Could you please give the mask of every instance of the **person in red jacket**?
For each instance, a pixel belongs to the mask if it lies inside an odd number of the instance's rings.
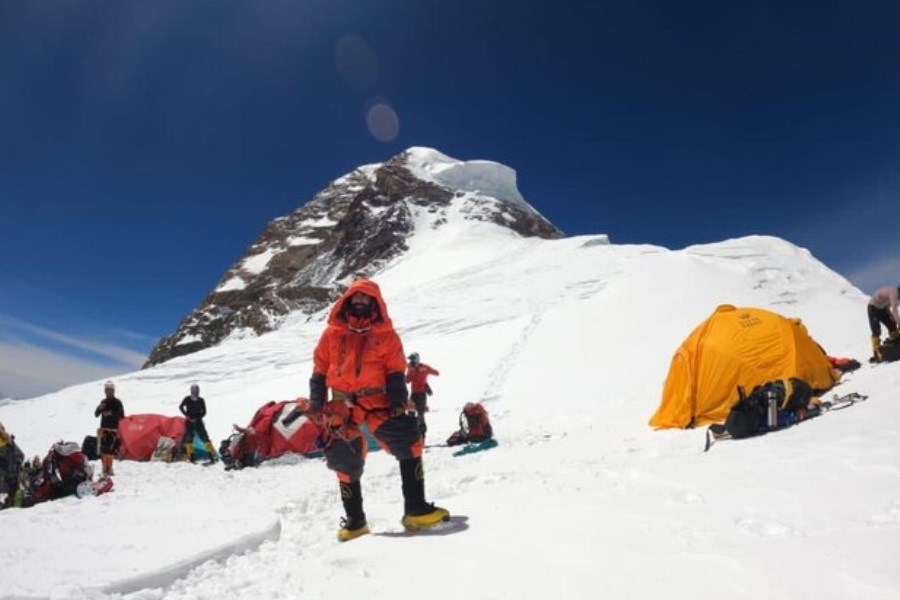
[[[361,279],[354,282],[335,304],[330,312],[326,327],[314,351],[307,417],[325,426],[323,439],[327,467],[337,473],[342,501],[346,514],[338,534],[339,541],[346,541],[370,532],[363,509],[360,480],[362,475],[368,446],[360,427],[363,422],[382,448],[393,455],[399,462],[404,500],[403,526],[411,530],[427,528],[449,519],[449,511],[426,501],[422,460],[423,443],[416,417],[407,414],[408,393],[404,378],[406,364],[401,341],[393,326],[379,288],[372,280]]]
[[[408,356],[408,362],[405,381],[411,384],[411,400],[415,406],[417,412],[420,431],[424,439],[427,429],[424,415],[429,409],[427,403],[427,396],[431,394],[431,388],[427,383],[427,379],[429,375],[439,376],[439,372],[435,369],[425,363],[421,363],[419,354],[415,352]]]

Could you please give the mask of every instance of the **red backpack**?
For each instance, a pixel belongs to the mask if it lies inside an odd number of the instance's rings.
[[[459,419],[460,425],[460,429],[448,438],[447,445],[450,446],[474,442],[481,442],[491,438],[493,434],[492,427],[488,417],[488,413],[481,403],[470,403],[465,405]]]
[[[55,499],[74,494],[77,487],[82,482],[92,480],[92,469],[89,464],[86,457],[76,442],[65,442],[61,441],[54,444],[42,462],[40,471],[33,476],[30,482],[30,493],[32,502],[36,503]]]

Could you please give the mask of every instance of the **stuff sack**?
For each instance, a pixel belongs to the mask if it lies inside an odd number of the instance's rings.
[[[99,460],[101,456],[99,450],[98,437],[91,435],[86,435],[81,446],[81,450],[87,458],[89,460]]]
[[[157,440],[157,444],[150,459],[152,461],[160,461],[168,463],[178,458],[178,446],[175,440],[169,437],[162,436]]]
[[[78,498],[83,498],[101,495],[112,490],[114,486],[113,480],[109,477],[105,476],[101,476],[96,482],[90,481],[85,481],[81,483],[76,487],[75,494]]]
[[[880,350],[882,358],[882,362],[894,362],[900,360],[900,337],[892,339],[888,339],[880,346]]]

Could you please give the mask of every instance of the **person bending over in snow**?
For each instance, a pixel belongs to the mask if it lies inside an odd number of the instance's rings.
[[[408,356],[408,362],[405,381],[411,384],[411,400],[415,406],[418,416],[419,429],[424,439],[427,429],[424,413],[429,411],[427,403],[427,396],[431,394],[431,389],[427,382],[427,376],[432,375],[439,376],[439,372],[435,369],[425,363],[421,363],[419,354],[415,352]]]
[[[900,335],[900,315],[898,315],[898,294],[900,294],[900,287],[889,286],[881,288],[875,292],[870,299],[867,306],[868,317],[871,333],[871,342],[873,350],[873,356],[869,362],[882,362],[880,332],[882,324],[887,328],[890,340],[896,340]]]
[[[307,417],[325,427],[323,439],[327,467],[337,473],[341,498],[346,515],[338,532],[338,540],[346,541],[368,533],[369,529],[363,509],[360,480],[363,472],[368,445],[359,425],[364,423],[383,449],[392,454],[399,462],[404,500],[403,526],[411,530],[427,528],[449,519],[449,511],[426,501],[422,458],[423,444],[416,417],[407,414],[408,391],[403,377],[406,365],[401,341],[393,326],[379,288],[372,280],[361,279],[354,282],[331,309],[326,327],[314,351]],[[327,397],[329,388],[332,394],[330,402]]]
[[[119,421],[125,417],[123,402],[115,396],[115,384],[108,379],[104,385],[105,398],[100,403],[95,410],[95,417],[101,417],[101,421],[97,436],[99,441],[102,467],[102,475],[113,476],[113,461],[119,447],[119,440],[118,427]]]
[[[179,410],[186,419],[184,433],[182,439],[183,448],[190,462],[196,462],[193,442],[195,435],[199,435],[208,453],[211,463],[215,463],[218,458],[208,434],[203,420],[207,412],[204,399],[199,396],[199,387],[197,383],[190,385],[190,394],[183,399],[179,406]]]

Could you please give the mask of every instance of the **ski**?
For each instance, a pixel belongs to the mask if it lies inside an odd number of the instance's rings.
[[[835,393],[831,399],[822,401],[818,404],[818,408],[823,412],[826,412],[843,409],[865,400],[869,397],[855,392],[853,392],[846,394],[840,396]]]
[[[827,400],[821,400],[817,403],[810,405],[805,415],[800,419],[789,425],[771,430],[775,431],[789,427],[797,423],[813,418],[817,417],[825,413],[845,409],[855,404],[866,400],[869,396],[860,394],[856,392],[851,392],[843,395],[833,394],[832,398]],[[707,428],[704,448],[704,452],[708,452],[712,445],[716,442],[722,440],[732,439],[732,437],[723,424],[712,424]]]
[[[713,444],[717,441],[725,439],[731,439],[731,435],[728,433],[723,424],[713,424],[708,427],[706,434],[706,438],[704,452],[707,452]]]

